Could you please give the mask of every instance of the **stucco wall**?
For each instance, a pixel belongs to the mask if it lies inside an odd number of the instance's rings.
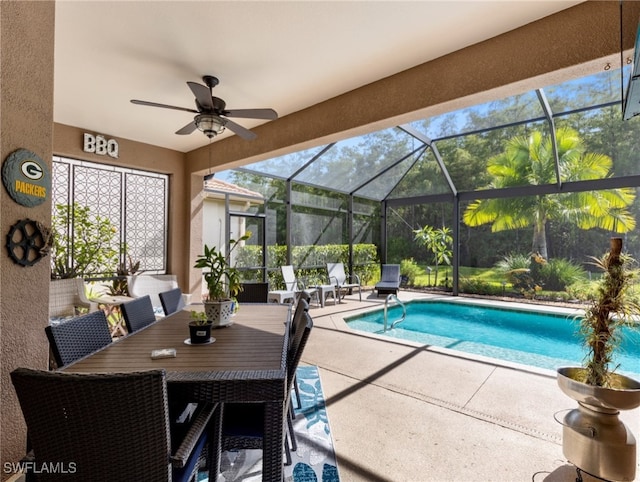
[[[0,3],[0,149],[2,161],[12,152],[19,148],[25,148],[35,153],[51,167],[53,103],[53,76],[54,23],[55,11],[53,2],[4,2]],[[50,272],[46,257],[32,267],[22,267],[9,259],[5,245],[5,236],[17,221],[27,218],[50,225],[50,199],[35,207],[27,207],[17,204],[3,186],[0,190],[0,226],[2,245],[0,258],[0,462],[17,461],[25,454],[25,430],[21,411],[8,374],[18,366],[46,369],[48,360],[48,344],[44,335],[44,328],[48,322],[48,292]],[[0,479],[5,480],[11,475],[1,470]]]

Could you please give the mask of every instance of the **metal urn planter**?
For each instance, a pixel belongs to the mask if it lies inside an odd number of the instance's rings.
[[[614,389],[590,385],[577,381],[586,369],[577,367],[567,367],[557,369],[557,382],[562,391],[567,395],[578,402],[578,408],[568,411],[560,422],[563,426],[563,455],[577,467],[579,480],[581,471],[602,479],[613,481],[631,481],[635,479],[636,469],[636,441],[634,436],[626,425],[619,418],[619,410],[630,410],[640,406],[640,383],[628,377],[617,374],[612,375],[620,388]]]

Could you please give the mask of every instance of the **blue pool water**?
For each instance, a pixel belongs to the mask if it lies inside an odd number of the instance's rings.
[[[580,365],[586,353],[577,334],[580,322],[572,315],[561,315],[515,310],[452,302],[414,301],[406,304],[408,317],[392,330],[388,330],[385,336],[413,341],[551,370],[568,365]],[[640,330],[626,330],[615,362],[620,364],[619,372],[635,376],[640,375]],[[381,309],[367,314],[350,317],[345,320],[351,329],[383,335],[384,315]],[[389,308],[388,324],[401,317],[402,312],[400,307]]]

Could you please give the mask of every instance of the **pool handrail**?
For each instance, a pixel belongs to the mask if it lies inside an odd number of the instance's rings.
[[[403,312],[402,317],[392,322],[389,329],[393,329],[398,324],[405,320],[406,316],[406,307],[404,303],[398,298],[396,294],[390,294],[385,298],[384,311],[384,328],[383,333],[386,333],[387,329],[388,317],[387,308],[388,310],[388,305],[390,301],[394,301],[402,307]]]

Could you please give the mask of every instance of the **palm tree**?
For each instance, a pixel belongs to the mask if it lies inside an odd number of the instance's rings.
[[[463,221],[471,227],[492,223],[492,232],[528,227],[533,226],[532,252],[548,258],[546,239],[546,223],[551,220],[567,220],[574,223],[581,229],[601,228],[616,233],[624,233],[635,229],[635,219],[627,208],[635,200],[635,191],[629,187],[608,190],[541,195],[529,197],[477,200],[469,205],[463,215]],[[534,132],[528,137],[517,136],[509,140],[503,153],[489,159],[486,170],[493,177],[489,189],[498,189],[517,186],[555,184],[556,178],[553,147],[550,139],[539,132]],[[561,182],[601,179],[611,177],[612,159],[607,155],[587,152],[577,132],[570,128],[559,128],[556,137]]]

